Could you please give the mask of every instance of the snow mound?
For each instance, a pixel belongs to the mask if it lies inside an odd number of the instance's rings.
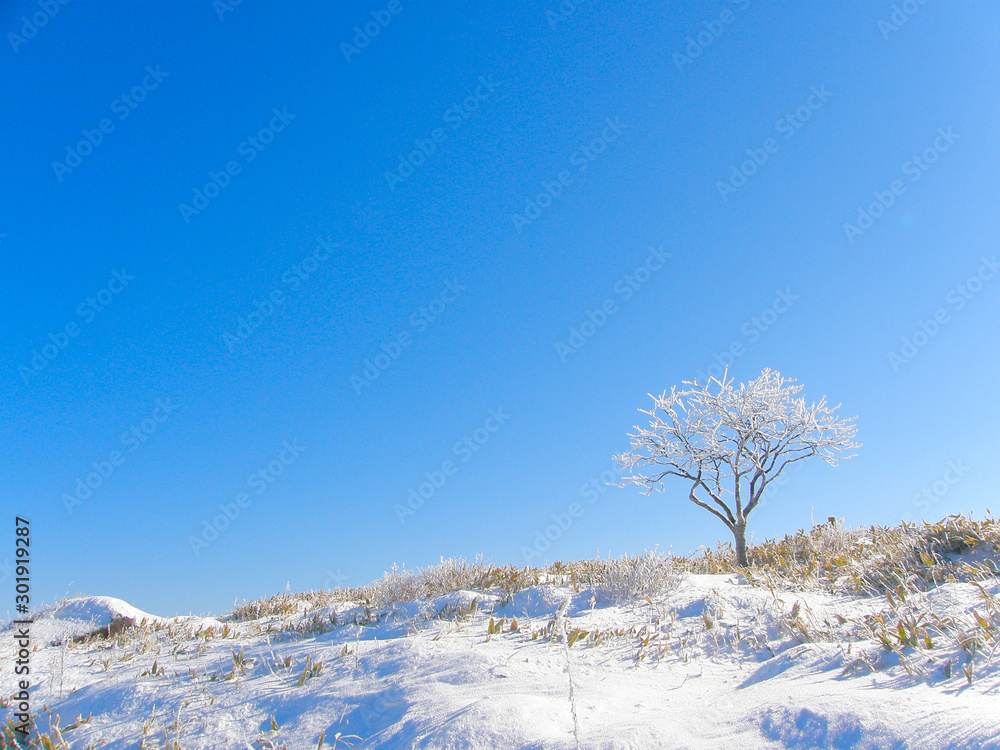
[[[34,614],[31,630],[35,642],[58,643],[64,640],[85,636],[122,618],[127,618],[138,624],[143,623],[165,625],[175,622],[201,627],[222,627],[216,619],[193,616],[174,618],[160,617],[144,611],[119,598],[104,596],[76,596]]]
[[[59,605],[50,615],[53,619],[65,621],[69,623],[81,622],[96,627],[108,625],[112,620],[122,617],[133,619],[138,623],[142,620],[164,622],[168,620],[145,612],[118,598],[102,596],[90,596],[70,599]]]

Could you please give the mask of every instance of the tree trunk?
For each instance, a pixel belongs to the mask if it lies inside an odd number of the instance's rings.
[[[733,531],[735,542],[736,560],[738,566],[744,568],[749,567],[747,556],[746,531],[746,527],[745,522],[734,526]]]

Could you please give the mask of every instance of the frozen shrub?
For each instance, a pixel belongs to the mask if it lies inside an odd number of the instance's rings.
[[[587,575],[595,593],[602,600],[614,602],[660,594],[676,587],[680,579],[673,557],[652,552],[647,552],[642,555],[599,561],[598,566]]]

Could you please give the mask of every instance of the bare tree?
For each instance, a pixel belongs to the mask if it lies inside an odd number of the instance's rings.
[[[855,418],[836,417],[838,406],[828,408],[825,396],[817,403],[807,406],[804,399],[794,397],[803,387],[767,368],[756,379],[735,389],[727,373],[700,386],[697,381],[683,381],[689,388],[655,396],[653,409],[639,411],[651,417],[649,430],[635,426],[636,433],[630,434],[632,451],[614,457],[629,474],[622,483],[643,486],[645,495],[664,490],[662,482],[667,476],[677,476],[690,482],[689,500],[719,518],[733,534],[738,565],[747,567],[746,529],[748,516],[759,504],[765,489],[789,464],[817,455],[832,466],[857,454],[841,455],[860,446],[852,441],[856,433]],[[657,467],[650,475],[637,474],[634,469],[646,466]]]

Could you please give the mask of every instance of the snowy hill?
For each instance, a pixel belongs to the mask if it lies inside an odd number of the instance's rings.
[[[784,589],[734,573],[683,572],[671,558],[646,557],[558,566],[532,573],[448,561],[419,575],[393,573],[367,590],[281,595],[243,606],[227,617],[165,620],[106,597],[78,597],[37,615],[33,671],[43,679],[32,696],[40,731],[72,748],[309,748],[322,747],[412,748],[1000,748],[1000,659],[989,659],[1000,630],[1000,586],[995,576],[897,588],[895,595],[831,591],[819,586]],[[71,637],[122,616],[134,618],[137,625],[113,636],[75,644]],[[406,592],[452,581],[468,583],[470,575],[491,584],[406,599]],[[4,696],[14,693],[7,633],[0,682]]]

